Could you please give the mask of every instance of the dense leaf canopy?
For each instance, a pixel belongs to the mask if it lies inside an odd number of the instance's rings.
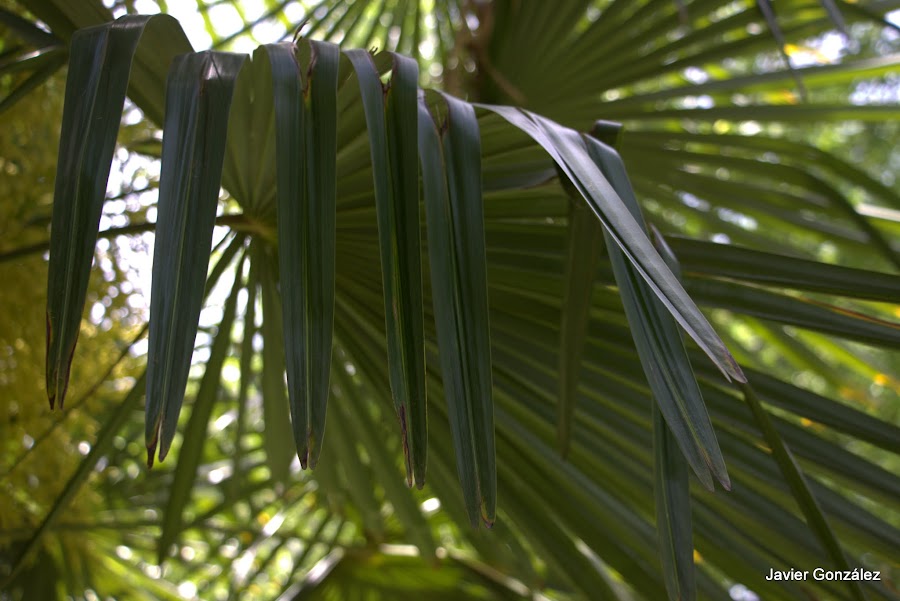
[[[895,554],[900,545],[900,375],[900,197],[896,177],[900,155],[888,140],[900,122],[900,40],[886,2],[722,0],[474,1],[457,0],[124,2],[31,0],[0,3],[0,271],[4,280],[0,334],[0,598],[563,599],[897,599]],[[769,571],[815,569],[880,572],[878,581],[772,581]]]

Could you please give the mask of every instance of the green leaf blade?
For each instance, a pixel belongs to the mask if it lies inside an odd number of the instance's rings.
[[[311,383],[309,451],[311,468],[316,466],[324,437],[332,352],[335,286],[337,111],[338,76],[340,65],[340,52],[337,45],[325,42],[313,41],[309,107],[311,127],[306,154],[312,159],[312,167],[309,173],[309,204],[307,220],[309,267],[308,305],[311,309],[310,328],[310,356],[315,358],[315,363],[309,370]]]
[[[423,192],[425,203],[432,295],[444,393],[446,399],[456,461],[465,507],[470,523],[474,527],[478,525],[480,498],[478,476],[471,437],[471,419],[467,408],[462,371],[460,340],[457,334],[458,329],[454,290],[453,245],[450,217],[449,197],[442,145],[437,127],[422,98],[419,104],[419,151],[422,169]]]
[[[685,456],[697,475],[707,488],[712,489],[711,472],[727,490],[731,487],[724,460],[676,321],[632,264],[626,261],[620,248],[608,240],[610,259],[628,320],[641,362],[657,403]],[[638,224],[644,222],[622,162],[617,153],[609,147],[592,139],[587,139],[588,153],[608,179]],[[678,265],[673,263],[674,271],[678,271]]]
[[[539,116],[508,107],[485,105],[476,105],[495,113],[523,131],[543,147],[566,174],[603,223],[612,238],[677,321],[713,361],[725,377],[740,382],[747,381],[737,363],[712,327],[653,248],[642,227],[627,210],[622,200],[588,155],[580,135]]]
[[[408,484],[424,485],[427,436],[423,312],[416,144],[417,140],[416,122],[409,118],[417,103],[418,65],[411,59],[393,55],[391,85],[385,91],[371,55],[359,49],[345,52],[355,70],[359,83],[368,131],[373,169],[380,255],[384,286],[384,300],[391,389],[401,429]]]
[[[126,16],[114,22],[82,30],[73,37],[60,144],[54,201],[48,282],[46,387],[51,408],[57,403],[63,405],[85,300],[94,248],[125,95],[135,51],[146,26],[153,21],[180,33],[180,26],[170,17]]]
[[[425,356],[419,202],[418,153],[418,120],[412,116],[418,111],[418,65],[415,60],[392,52],[392,75],[385,102],[393,190],[397,198],[395,216],[398,250],[396,257],[400,274],[394,296],[398,302],[395,309],[404,368],[403,376],[407,398],[406,415],[400,415],[401,423],[405,423],[409,455],[415,484],[420,489],[424,486],[427,460],[427,417],[425,371]]]
[[[480,137],[473,107],[449,96],[443,96],[447,111],[447,119],[439,133],[423,99],[419,109],[419,143],[425,193],[433,299],[440,359],[459,474],[470,523],[477,525],[479,518],[489,526],[494,522],[496,509],[496,467],[490,346],[482,200],[481,195]]]
[[[263,51],[271,68],[276,128],[276,191],[279,276],[283,334],[281,334],[287,371],[289,404],[294,442],[301,465],[305,469],[308,463],[309,402],[308,343],[308,323],[309,311],[306,294],[309,257],[306,253],[307,233],[307,221],[304,214],[309,202],[307,187],[309,160],[305,152],[308,123],[303,90],[305,83],[296,54],[298,48],[293,44],[276,44],[257,50],[257,63],[264,61]]]
[[[313,42],[305,49],[290,43],[264,46],[271,69],[276,122],[276,164],[279,261],[288,388],[294,438],[302,468],[316,466],[324,435],[332,349],[335,278],[335,247],[337,84],[340,53],[334,44]],[[304,72],[305,59],[309,55],[309,68]]]
[[[229,109],[235,82],[246,56],[212,52],[180,55],[172,65],[167,96],[166,136],[163,146],[158,215],[151,290],[150,340],[148,354],[146,441],[148,452],[148,465],[152,465],[158,443],[160,462],[165,458],[175,434],[180,409],[183,399],[203,297],[222,171]]]
[[[692,522],[688,467],[675,439],[658,407],[651,407],[653,417],[654,477],[654,493],[659,547],[665,585],[671,601],[688,601],[696,598],[694,570]]]
[[[489,314],[481,175],[481,151],[480,134],[475,112],[471,105],[450,96],[444,95],[448,110],[447,121],[448,129],[443,141],[447,168],[455,243],[457,252],[456,263],[459,284],[458,297],[462,314],[464,358],[466,370],[467,401],[470,405],[476,462],[482,499],[482,519],[489,527],[495,519],[497,498],[496,465],[491,367]]]
[[[569,238],[567,247],[564,295],[560,328],[559,379],[559,405],[557,411],[557,436],[561,454],[565,458],[570,445],[572,425],[577,399],[577,390],[583,353],[586,342],[590,313],[592,291],[604,239],[602,226],[581,198],[569,198]]]

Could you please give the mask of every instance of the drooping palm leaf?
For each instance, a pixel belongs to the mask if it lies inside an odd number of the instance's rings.
[[[484,188],[484,223],[498,453],[499,523],[487,537],[456,527],[468,521],[453,475],[443,381],[429,377],[431,454],[427,492],[437,495],[444,509],[430,519],[514,575],[530,573],[508,557],[520,538],[544,579],[528,582],[581,594],[615,596],[622,578],[642,597],[656,599],[665,594],[655,546],[651,469],[650,392],[639,363],[608,261],[600,259],[586,324],[586,341],[571,428],[569,463],[555,459],[558,348],[567,250],[567,197],[553,180],[554,163],[523,135],[495,118],[479,114]],[[598,116],[613,115],[629,122],[620,147],[646,214],[666,231],[707,238],[722,231],[746,246],[749,265],[766,266],[775,251],[817,260],[815,244],[782,234],[794,230],[817,241],[834,241],[839,263],[883,271],[891,269],[890,224],[865,217],[843,199],[848,186],[865,191],[869,200],[889,205],[896,195],[869,177],[775,136],[713,135],[713,119],[861,115],[864,110],[825,107],[804,113],[801,107],[768,107],[790,74],[747,76],[739,89],[755,94],[749,107],[731,106],[731,92],[703,91],[704,85],[730,90],[727,75],[714,69],[721,56],[775,51],[770,38],[748,35],[746,28],[760,19],[739,6],[731,16],[710,18],[718,4],[649,2],[644,5],[618,1],[605,8],[597,27],[586,25],[584,7],[566,3],[563,10],[529,6],[531,18],[493,19],[493,34],[481,40],[479,71],[504,94],[516,92],[534,109],[583,128]],[[332,465],[358,457],[363,467],[380,465],[379,479],[403,473],[383,363],[386,337],[375,206],[365,124],[357,93],[339,84],[337,150],[336,314],[345,371],[364,373],[374,392],[342,396],[342,415],[365,408],[368,425],[390,443],[325,453],[314,475],[323,492],[303,498],[316,506],[339,497],[367,507],[365,517],[349,509],[351,522],[378,525],[371,497],[396,505],[398,491],[382,494]],[[849,589],[840,584],[797,583],[786,588],[762,579],[768,567],[789,562],[828,563],[818,542],[796,513],[796,502],[753,424],[753,416],[725,386],[702,354],[691,354],[736,491],[712,496],[693,489],[698,596],[721,598],[724,574],[770,599],[808,594],[845,599]],[[790,387],[786,374],[755,355],[740,333],[751,305],[733,305],[731,313],[707,313],[739,360],[769,371],[764,410],[778,414],[778,433],[793,451],[846,553],[881,562],[895,537],[889,523],[892,480],[836,447],[854,437],[892,450],[890,428],[860,410]],[[275,126],[263,107],[272,103],[260,86],[260,94],[249,96],[229,128],[230,147],[223,182],[254,228],[254,247],[262,247],[268,267],[268,305],[262,325],[265,344],[276,339],[269,322],[280,311],[273,257]],[[212,445],[235,436],[245,462],[241,478],[265,489],[265,454],[283,450],[287,410],[283,395],[263,395],[267,416],[264,437],[258,430],[259,395],[249,373],[242,430],[211,433],[195,484],[203,494],[216,490],[204,475],[219,468]],[[202,512],[238,520],[279,511],[287,501],[258,499],[251,487],[227,480],[235,496]],[[778,10],[787,39],[823,28],[827,12],[813,2]],[[794,364],[822,371],[823,360],[808,352],[806,330],[786,334],[769,321],[759,331],[771,331]],[[776,297],[825,292],[787,269],[765,285]],[[384,510],[385,528],[371,536],[421,536],[414,512]],[[690,292],[724,275],[722,265],[686,260],[685,286]],[[201,531],[214,556],[228,553],[227,539],[215,533],[216,522],[206,517],[187,530],[188,542]],[[388,29],[356,7],[334,33],[352,23],[368,41]],[[425,343],[432,367],[439,365],[432,310],[434,290],[425,290]],[[890,320],[887,308],[825,297],[827,304]],[[264,363],[269,389],[283,388],[283,360],[276,350]],[[713,97],[715,111],[705,112],[677,104],[695,88]],[[569,55],[596,67],[578,93],[572,85],[580,66],[551,59]],[[790,165],[788,188],[763,174],[770,173],[769,152]],[[697,63],[713,81],[687,85],[680,71]],[[849,297],[850,272],[831,272],[833,291]],[[888,295],[894,281],[883,273],[863,295]],[[868,378],[890,377],[890,362],[876,353]],[[266,549],[240,536],[240,552],[266,558]],[[128,485],[145,501],[160,504],[149,485]],[[679,12],[688,14],[690,32],[675,40]],[[598,103],[609,85],[618,85],[619,102]],[[539,21],[560,43],[528,33]],[[889,340],[891,327],[877,322],[871,335]],[[167,491],[164,473],[147,475],[158,491]],[[876,584],[865,587],[874,598],[890,598],[890,592]],[[442,3],[438,9],[460,24],[463,13]],[[401,2],[378,3],[396,20]],[[672,117],[685,117],[693,132],[679,132]],[[806,80],[812,97],[828,78]],[[258,345],[247,362],[251,373],[259,367]],[[801,198],[815,218],[791,210]],[[746,269],[726,276],[756,283]],[[539,73],[525,73],[516,63],[537,65]],[[848,483],[859,491],[853,498],[843,494]],[[297,479],[284,464],[281,478]],[[702,308],[711,299],[692,295]],[[590,60],[595,48],[606,60]],[[143,97],[162,94],[150,86]],[[361,535],[343,544],[362,544]],[[871,507],[889,512],[877,518]]]
[[[148,464],[152,466],[158,443],[160,461],[166,457],[174,437],[187,380],[193,344],[203,297],[203,276],[207,269],[225,149],[225,133],[234,85],[244,61],[244,56],[218,53],[197,53],[178,56],[173,63],[167,93],[166,137],[163,150],[166,161],[161,170],[160,197],[151,299],[150,340],[147,399],[146,443],[148,451]]]
[[[301,465],[315,467],[323,441],[330,366],[334,299],[334,247],[336,107],[339,53],[335,45],[314,42],[307,48],[309,65],[300,63],[299,50],[295,45],[270,45],[265,48],[271,67],[276,122],[277,174],[279,265],[290,403],[294,437]]]
[[[184,39],[177,22],[167,17],[127,17],[113,25],[84,30],[74,37],[68,82],[66,110],[63,127],[67,133],[60,147],[59,163],[64,166],[56,183],[56,206],[51,244],[51,270],[48,280],[47,348],[47,391],[52,408],[57,400],[63,405],[87,287],[87,283],[114,146],[134,52],[146,26],[156,20],[176,39]]]

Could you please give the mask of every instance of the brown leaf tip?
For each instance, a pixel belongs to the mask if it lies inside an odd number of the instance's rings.
[[[303,451],[298,453],[298,457],[300,462],[301,469],[306,470],[308,467],[315,467],[315,461],[312,466],[309,465],[309,453],[308,449],[304,449]]]
[[[158,440],[158,428],[154,433],[153,439],[148,441],[146,445],[147,451],[147,465],[148,469],[153,467],[156,451]]]
[[[414,480],[412,470],[412,464],[408,436],[408,431],[406,411],[406,406],[401,404],[398,409],[398,418],[400,423],[401,435],[401,439],[406,471],[406,483],[408,488],[412,488]]]

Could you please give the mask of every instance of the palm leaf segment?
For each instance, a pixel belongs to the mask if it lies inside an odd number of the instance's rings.
[[[548,443],[542,441],[542,421],[534,421],[547,412],[546,393],[554,388],[542,382],[541,356],[554,347],[555,318],[523,321],[507,308],[493,313],[489,326],[485,310],[471,310],[472,304],[487,303],[487,282],[477,274],[486,264],[483,252],[479,258],[477,250],[480,236],[487,240],[488,257],[492,255],[490,209],[485,208],[487,229],[483,231],[479,214],[481,189],[496,191],[498,199],[511,187],[508,173],[493,177],[490,168],[461,169],[463,159],[470,160],[480,154],[489,161],[495,148],[479,153],[476,145],[480,132],[491,131],[493,141],[508,140],[507,146],[522,145],[522,131],[545,149],[599,218],[627,261],[615,270],[628,316],[632,321],[631,302],[652,330],[660,315],[649,308],[655,302],[681,324],[722,371],[740,381],[743,375],[658,254],[653,250],[632,210],[621,201],[628,189],[606,181],[609,166],[590,154],[591,142],[544,119],[513,109],[486,107],[477,113],[455,100],[427,96],[412,102],[399,98],[404,83],[393,81],[379,108],[377,98],[385,92],[367,92],[365,79],[373,83],[402,59],[363,53],[331,63],[332,73],[316,76],[321,67],[316,57],[328,47],[313,43],[266,48],[271,71],[264,69],[265,59],[245,64],[245,60],[211,53],[196,61],[193,70],[184,71],[190,91],[179,96],[170,82],[169,101],[186,103],[183,111],[167,111],[166,132],[172,132],[173,115],[184,115],[175,129],[173,148],[192,149],[199,163],[214,169],[217,162],[225,165],[222,182],[242,206],[248,218],[267,224],[277,211],[278,223],[277,263],[280,267],[281,290],[278,292],[279,267],[264,264],[275,259],[276,252],[262,235],[250,242],[250,256],[259,263],[252,277],[259,278],[265,312],[282,313],[285,355],[300,359],[288,359],[289,398],[300,459],[307,459],[311,448],[321,441],[321,421],[318,426],[311,423],[324,418],[324,411],[312,408],[323,403],[328,390],[328,366],[332,355],[326,336],[316,335],[308,322],[297,330],[296,307],[307,307],[299,312],[301,321],[317,313],[308,307],[322,300],[307,295],[325,293],[324,309],[315,322],[327,331],[329,301],[327,293],[333,280],[338,293],[334,300],[334,348],[372,382],[386,384],[377,373],[383,357],[371,356],[371,345],[360,345],[359,340],[375,341],[399,351],[391,351],[390,385],[400,421],[409,478],[421,482],[425,457],[423,439],[424,419],[414,418],[410,404],[425,401],[422,388],[440,390],[434,380],[438,372],[424,371],[424,363],[415,358],[423,354],[434,357],[430,323],[436,324],[440,373],[447,405],[445,405],[456,450],[458,470],[464,491],[468,520],[475,519],[477,507],[489,522],[494,510],[493,437],[489,419],[496,418],[500,429],[500,454],[516,449],[538,469],[552,466],[560,476],[553,483],[567,498],[572,517],[565,518],[563,511],[552,518],[560,521],[545,526],[578,531],[575,515],[590,515],[621,536],[653,537],[648,525],[617,498],[579,479],[584,470],[605,473],[624,487],[621,490],[633,489],[633,483],[641,481],[640,464],[649,464],[653,459],[613,433],[617,429],[615,419],[599,424],[606,436],[589,441],[581,436],[572,464],[563,464],[536,452]],[[798,536],[791,548],[805,556],[817,556],[816,544],[808,535],[799,535],[798,522],[784,509],[785,492],[774,491],[763,497],[738,495],[703,499],[696,510],[696,545],[720,551],[720,562],[748,582],[757,580],[747,568],[742,569],[731,558],[715,525],[721,515],[737,515],[741,507],[767,507],[778,515],[784,528]],[[409,227],[412,216],[408,183],[403,183],[404,170],[397,165],[410,165],[409,139],[418,139],[426,195],[429,264],[431,267],[432,292],[426,289],[417,303],[416,266],[402,265],[400,248],[416,249],[418,229]],[[306,236],[292,234],[283,217],[291,208],[321,216],[323,224],[330,209],[326,199],[322,208],[309,207],[314,195],[317,203],[330,196],[325,182],[320,178],[329,171],[370,182],[373,175],[365,164],[365,137],[358,126],[365,122],[369,131],[369,154],[375,167],[376,201],[374,207],[351,194],[342,194],[342,183],[349,187],[346,177],[338,177],[333,206],[337,217],[334,234],[326,229],[317,237],[306,230]],[[209,92],[207,80],[217,87],[224,79],[226,95],[233,96],[235,105],[249,109],[245,114],[255,115],[258,123],[243,122],[232,113],[227,151],[221,139],[210,144],[201,137],[209,132],[195,123],[222,123],[223,115],[214,118],[203,114],[203,95]],[[648,564],[655,562],[650,556],[640,560],[624,555],[587,531],[585,542],[647,596],[654,599],[659,581],[655,577],[642,584],[641,574],[649,577]],[[738,458],[730,464],[739,477],[775,478],[763,457],[729,437],[724,447]],[[747,418],[727,417],[733,414],[735,401],[700,369],[701,385],[713,410],[714,422],[739,427]],[[153,286],[157,280],[184,279],[189,289],[175,287],[195,307],[203,295],[202,278],[205,262],[194,268],[193,278],[183,278],[180,271],[165,273],[157,259]],[[158,246],[158,254],[185,247],[198,249],[201,258],[209,246],[208,234],[184,227]],[[667,574],[667,588],[675,596],[682,586],[694,586],[684,580],[684,556],[693,554],[689,539],[685,548],[683,536],[662,537],[670,544],[681,544],[666,570],[675,577],[674,584]],[[626,373],[634,372],[630,337],[621,326],[603,333],[602,344],[618,348],[616,355],[626,360],[616,366]],[[321,116],[323,102],[314,100],[319,81],[335,81],[333,105],[339,108],[334,131],[322,126],[330,119]],[[267,92],[275,86],[273,94],[277,113],[279,100],[298,115],[294,120],[300,125],[288,129],[272,128],[265,107],[274,105]],[[864,518],[843,498],[825,494],[827,509],[846,526],[848,519],[865,519],[868,523],[878,519],[868,514]],[[497,472],[502,486],[504,482],[512,490],[537,492],[527,470],[517,473],[501,464]],[[419,116],[419,138],[404,134],[395,112],[397,104],[416,105]],[[401,317],[410,318],[412,323],[392,323],[390,317],[385,317],[387,328],[373,327],[370,315],[373,305],[386,307],[385,316],[399,316],[392,298],[407,303]],[[176,418],[185,383],[177,385],[162,397],[148,397],[148,407],[175,404],[171,408],[161,407],[160,412],[173,411]],[[192,194],[203,196],[189,181],[174,187],[181,190],[160,199],[161,224],[165,204],[170,202],[174,210]],[[596,363],[596,352],[589,347],[583,361],[591,369],[593,380],[599,377],[606,382],[602,390],[617,390],[614,381],[605,376],[604,362]],[[541,294],[553,288],[536,289],[521,297],[519,302],[534,303],[534,314],[552,315],[552,306]],[[527,534],[528,528],[524,525],[532,515],[524,499],[511,500],[506,512]],[[184,350],[159,362],[163,371],[184,370],[190,354]],[[649,351],[636,344],[642,362],[650,351],[670,356],[671,333],[667,342],[649,337]],[[630,469],[626,467],[611,473],[603,466],[600,456],[632,456]],[[533,377],[515,376],[515,367],[525,353],[538,360]],[[297,281],[325,284],[313,290],[310,286],[299,286],[294,293],[286,292],[285,270],[298,269]],[[381,256],[384,297],[375,303],[378,288],[383,286],[372,267],[365,267],[364,256]],[[282,55],[288,66],[282,85],[295,86],[290,93],[278,89],[274,57]],[[592,578],[559,566],[576,587],[587,591]],[[328,258],[333,251],[340,267],[342,257],[353,260],[353,270],[328,270]],[[624,269],[631,269],[631,281],[647,289],[643,293],[626,293]],[[675,430],[670,430],[683,453],[697,443]],[[692,417],[687,411],[687,431],[703,430],[704,415]],[[151,320],[185,335],[155,308]],[[313,372],[325,373],[325,384],[297,386],[297,381],[307,382]],[[719,453],[715,439],[699,446],[701,457]],[[620,398],[644,399],[647,391],[619,389]],[[547,163],[533,173],[518,173],[515,182],[534,182]],[[365,224],[376,218],[378,223],[377,241],[364,234]],[[818,533],[826,549],[833,550],[833,534],[826,528]],[[895,344],[889,330],[879,328],[878,344]],[[494,372],[493,393],[500,403],[492,411],[490,375],[485,389],[484,374]],[[215,201],[209,187],[218,177],[206,174],[206,205]],[[717,586],[702,572],[698,587],[709,592]],[[660,521],[674,500],[682,499],[680,511],[691,510],[683,505],[684,494],[672,496],[660,514]],[[819,506],[803,506],[806,517],[816,523]],[[605,500],[612,509],[611,513],[597,514],[595,503]],[[315,159],[309,151],[323,146],[336,149]],[[644,418],[620,423],[617,428],[628,430],[644,422]],[[494,353],[476,340],[489,331]],[[419,313],[425,316],[425,338],[416,333]],[[177,303],[178,294],[154,302],[154,308],[166,302]],[[540,193],[549,198],[564,198],[544,186]],[[554,549],[554,557],[564,557],[572,553],[564,548]],[[155,442],[155,421],[151,419],[149,432],[151,444]],[[837,565],[842,565],[841,549],[830,557]],[[59,253],[53,253],[52,265],[64,265]],[[65,370],[68,357],[64,353],[56,368]],[[299,219],[294,228],[308,228],[310,221]],[[186,339],[195,328],[187,315]],[[504,285],[491,298],[511,293]],[[326,162],[332,153],[338,157],[335,167]],[[660,390],[651,385],[651,391],[661,404]],[[275,122],[281,125],[287,118],[282,110]],[[347,395],[352,388],[349,384],[337,384]],[[794,439],[815,445],[798,432]],[[175,176],[166,170],[162,185],[166,189],[167,179]],[[777,404],[778,393],[771,392],[768,401]],[[376,109],[359,110],[359,105],[374,104]],[[287,251],[296,238],[302,247]],[[665,458],[657,464],[664,467],[673,461]],[[304,98],[300,105],[284,98]],[[57,267],[58,273],[79,272]],[[170,444],[173,433],[162,431]],[[480,180],[484,171],[484,182],[471,180],[477,173]],[[296,169],[296,157],[300,156],[302,168]],[[359,88],[346,84],[356,78]],[[216,160],[217,148],[226,151]],[[314,186],[326,185],[326,194]],[[640,425],[633,440],[640,440]],[[485,109],[501,116],[502,120],[484,111]],[[291,144],[300,145],[298,150],[290,151]],[[871,484],[884,491],[885,484]],[[817,482],[811,488],[824,490]],[[704,468],[695,465],[699,476]],[[276,200],[269,191],[277,189]],[[295,181],[288,182],[287,170]],[[597,339],[588,344],[596,349]],[[778,538],[777,530],[767,534]],[[673,474],[680,468],[668,467]],[[443,403],[434,408],[444,411]],[[538,348],[534,341],[544,341]]]
[[[393,56],[389,85],[382,84],[376,60],[366,51],[345,51],[352,68],[339,79],[340,55],[336,46],[316,42],[267,46],[243,81],[269,81],[274,101],[279,278],[291,417],[301,466],[315,465],[324,431],[334,310],[337,113],[341,85],[356,78],[368,128],[373,166],[392,391],[401,428],[409,481],[424,486],[425,420],[425,375],[418,209],[417,156],[425,158],[427,211],[441,361],[460,472],[471,516],[479,505],[485,522],[492,523],[496,505],[493,415],[478,122],[473,107],[448,96],[429,107],[417,91],[417,64],[400,56]],[[160,443],[159,458],[164,458],[174,437],[204,291],[205,251],[211,244],[219,182],[225,161],[228,115],[234,93],[242,93],[239,75],[246,62],[240,55],[208,52],[178,56],[170,70],[152,298],[147,401],[147,441],[149,465]],[[110,25],[77,34],[73,64],[86,66],[85,72],[75,70],[69,80],[69,90],[93,89],[96,97],[111,105],[70,102],[63,139],[74,139],[94,153],[61,150],[66,159],[59,181],[55,241],[90,239],[92,231],[64,233],[67,223],[85,223],[96,233],[104,172],[96,167],[110,162],[116,121],[111,117],[123,99],[127,70],[148,17],[124,17]],[[598,214],[639,274],[669,310],[727,375],[744,380],[740,370],[697,307],[693,304],[600,171],[593,167],[586,147],[572,131],[511,109],[495,109],[511,123],[520,126],[547,149]],[[62,404],[75,338],[63,343],[57,332],[77,331],[80,311],[73,299],[83,298],[90,253],[60,250],[51,246],[51,284],[79,280],[51,290],[52,307],[48,314],[48,367],[48,390]],[[69,131],[75,123],[90,123],[95,113],[103,124],[104,144],[97,144],[87,132]],[[418,103],[427,114],[442,114],[426,134],[416,135]],[[107,78],[117,81],[119,98],[98,96]],[[701,402],[699,423],[688,420],[688,430],[709,425]],[[92,187],[81,187],[75,177],[96,173]],[[705,455],[719,455],[708,440],[700,445]],[[121,38],[130,44],[121,49],[111,43]],[[244,202],[252,214],[256,198]],[[270,99],[260,94],[254,104]]]

